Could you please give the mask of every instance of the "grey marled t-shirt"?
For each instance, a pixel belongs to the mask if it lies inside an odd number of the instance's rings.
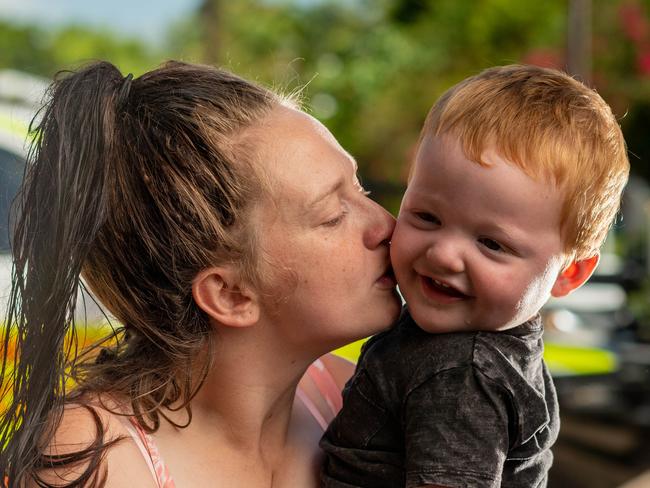
[[[416,487],[431,484],[453,487],[544,487],[552,460],[550,448],[556,439],[559,428],[558,406],[554,386],[543,360],[542,325],[539,317],[506,331],[432,334],[421,331],[406,310],[393,328],[370,339],[364,346],[355,374],[344,389],[344,406],[323,437],[321,445],[327,456],[321,475],[322,485],[327,488],[369,487],[374,488]]]

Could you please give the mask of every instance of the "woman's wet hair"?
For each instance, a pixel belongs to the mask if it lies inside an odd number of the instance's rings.
[[[48,486],[37,473],[48,467],[82,466],[80,477],[66,486],[102,486],[104,475],[101,460],[107,446],[101,419],[87,400],[105,392],[130,400],[130,412],[147,432],[155,431],[164,417],[163,408],[186,409],[191,420],[190,400],[201,385],[209,366],[212,327],[207,317],[193,302],[191,284],[199,271],[219,263],[237,264],[246,280],[256,284],[254,232],[247,224],[247,217],[262,188],[253,163],[254,141],[247,140],[246,132],[284,101],[272,92],[225,71],[205,66],[171,62],[139,77],[124,76],[111,63],[99,62],[72,73],[60,74],[50,88],[46,105],[31,126],[32,141],[23,185],[14,205],[13,278],[2,344],[3,400],[9,404],[0,421],[0,472],[12,487],[33,479],[40,486]],[[56,456],[45,451],[61,421],[64,403],[84,403],[94,417],[98,432],[93,443],[74,453]],[[75,325],[77,295],[85,285],[120,325],[103,343],[78,352]],[[196,358],[207,358],[197,368]],[[76,386],[67,392],[71,378]]]

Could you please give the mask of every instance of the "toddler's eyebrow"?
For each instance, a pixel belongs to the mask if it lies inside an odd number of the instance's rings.
[[[522,231],[515,226],[504,226],[497,223],[491,223],[487,230],[497,238],[504,240],[508,243],[517,246],[522,242]]]

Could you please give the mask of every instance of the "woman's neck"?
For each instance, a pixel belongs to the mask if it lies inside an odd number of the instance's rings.
[[[298,382],[313,359],[293,355],[287,351],[281,352],[266,338],[259,340],[252,334],[231,334],[227,333],[216,336],[212,364],[203,384],[191,403],[193,429],[200,429],[217,444],[225,443],[233,448],[246,450],[250,452],[280,452],[287,439],[296,389]],[[178,414],[185,415],[183,409]]]

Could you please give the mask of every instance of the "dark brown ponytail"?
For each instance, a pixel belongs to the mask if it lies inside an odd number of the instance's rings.
[[[191,281],[201,269],[224,260],[237,263],[254,280],[254,250],[250,247],[246,214],[261,189],[249,162],[250,144],[240,145],[245,129],[261,120],[280,100],[275,94],[224,71],[208,67],[171,62],[136,79],[123,76],[112,64],[101,62],[59,78],[51,87],[49,100],[32,132],[34,142],[29,154],[24,182],[14,207],[16,222],[12,245],[14,260],[13,280],[2,346],[2,376],[9,387],[2,399],[12,398],[0,422],[0,470],[15,487],[29,479],[44,487],[37,474],[42,468],[80,464],[88,466],[78,479],[65,486],[101,485],[101,459],[107,445],[97,413],[89,406],[98,427],[94,444],[67,456],[48,456],[46,451],[60,423],[64,404],[72,397],[66,390],[66,380],[72,377],[76,381],[75,401],[106,392],[128,401],[130,410],[147,431],[157,430],[164,409],[179,405],[190,413],[189,402],[202,383],[209,360],[211,326],[191,297]],[[75,306],[81,278],[120,325],[112,338],[120,338],[100,355],[75,350]],[[198,356],[207,358],[197,379],[194,365]],[[10,346],[16,342],[13,369]]]
[[[14,207],[18,213],[12,244],[14,261],[13,284],[9,300],[3,340],[2,377],[12,385],[10,405],[0,421],[0,442],[4,447],[0,461],[0,473],[4,473],[14,482],[20,480],[42,462],[37,446],[52,435],[44,427],[50,424],[50,413],[59,411],[65,394],[65,368],[69,351],[64,350],[65,334],[74,333],[74,318],[81,268],[98,231],[105,221],[111,160],[114,148],[115,104],[123,77],[111,64],[101,63],[61,79],[52,86],[50,100],[43,112],[41,122],[30,130],[35,141],[30,152],[23,186]],[[14,368],[9,368],[7,354],[12,340],[14,344]]]

